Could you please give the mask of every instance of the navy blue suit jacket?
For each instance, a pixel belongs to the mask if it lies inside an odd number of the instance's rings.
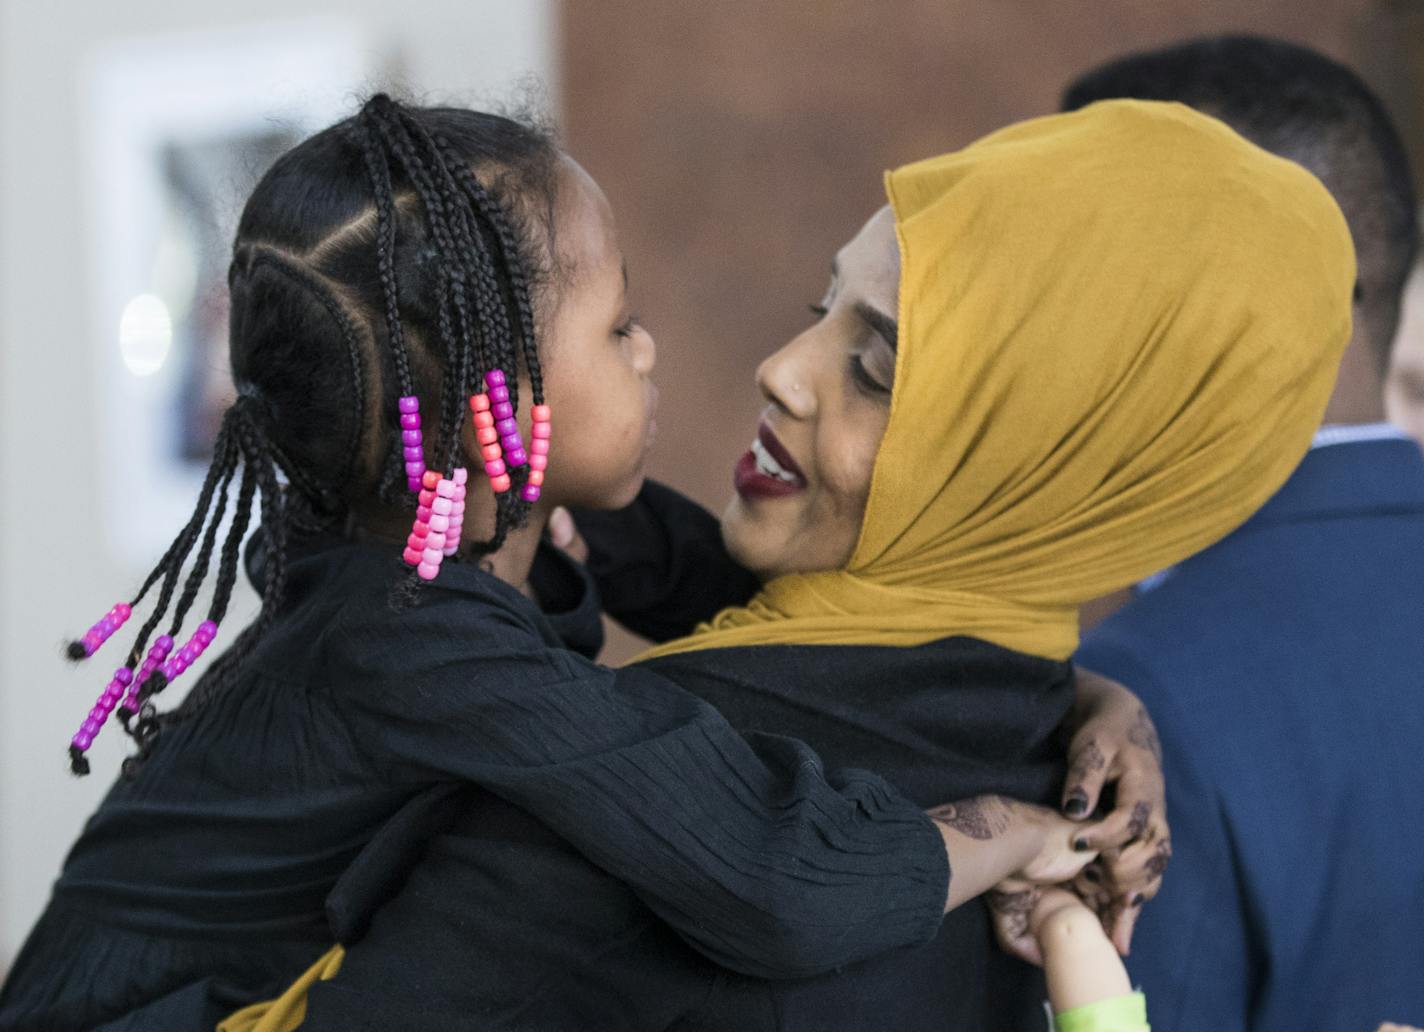
[[[1085,637],[1077,660],[1129,684],[1146,702],[1163,740],[1174,853],[1162,892],[1140,919],[1129,966],[1147,994],[1153,1025],[1164,1032],[1370,1032],[1384,1019],[1424,1025],[1424,456],[1413,442],[1388,439],[1315,448],[1280,492],[1235,534],[1170,571],[1163,581]]]

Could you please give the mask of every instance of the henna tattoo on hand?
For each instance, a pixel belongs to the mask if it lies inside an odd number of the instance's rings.
[[[977,798],[954,803],[944,804],[925,811],[931,819],[968,837],[981,841],[992,839],[995,835],[1003,833],[1009,826],[1008,808],[1002,805],[986,805],[985,801]]]
[[[1038,904],[1041,891],[1036,888],[1013,892],[989,891],[986,895],[987,905],[1001,920],[1005,934],[1012,939],[1022,938],[1028,934],[1031,915]]]
[[[1152,811],[1152,805],[1145,801],[1138,801],[1133,808],[1127,829],[1129,841],[1135,841],[1143,835],[1147,828]]]
[[[1164,840],[1158,844],[1154,853],[1145,863],[1143,868],[1155,878],[1161,877],[1168,865],[1172,852],[1169,840]]]
[[[1128,739],[1131,744],[1149,751],[1160,767],[1163,761],[1162,749],[1159,737],[1154,725],[1144,706],[1139,706],[1135,721],[1128,733]]]

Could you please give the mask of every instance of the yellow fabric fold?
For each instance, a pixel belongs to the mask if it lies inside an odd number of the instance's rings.
[[[901,252],[898,355],[890,419],[878,453],[860,539],[846,570],[774,578],[748,606],[725,611],[688,637],[652,650],[640,658],[711,648],[786,643],[913,645],[963,633],[1054,660],[1069,657],[1077,645],[1076,607],[1179,561],[1232,531],[1273,494],[1301,459],[1322,416],[1349,333],[1355,257],[1345,220],[1324,187],[1301,167],[1257,148],[1218,121],[1176,104],[1111,101],[1007,127],[957,152],[902,167],[885,176]]]
[[[338,944],[321,957],[278,998],[251,1005],[231,1015],[217,1026],[217,1032],[292,1032],[300,1027],[306,1016],[308,991],[315,982],[334,978],[340,970],[345,954],[344,948]]]

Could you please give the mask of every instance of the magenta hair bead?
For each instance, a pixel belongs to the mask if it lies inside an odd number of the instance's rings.
[[[436,514],[432,516],[429,525],[430,532],[444,534],[450,528],[450,517]]]
[[[420,481],[413,476],[408,476],[407,483],[408,491],[414,493],[418,491],[420,487]]]
[[[121,667],[115,672],[113,680],[123,686],[126,686],[132,682],[133,674],[129,668],[125,667]]]
[[[436,496],[434,490],[423,488],[418,495],[418,505],[428,507],[433,501]]]
[[[417,413],[419,410],[419,400],[417,396],[401,396],[398,401],[398,408],[400,412],[404,414]]]
[[[507,461],[507,465],[512,468],[518,467],[527,463],[529,456],[527,452],[521,447],[512,451],[508,456]]]
[[[452,504],[451,499],[447,498],[437,497],[431,507],[433,516],[436,514],[446,516],[450,514]]]
[[[518,432],[518,424],[513,418],[508,418],[496,421],[495,428],[502,438],[507,437]]]
[[[422,505],[417,507],[416,513],[417,521],[427,523],[432,514],[432,508],[428,505]]]
[[[162,648],[165,655],[171,650],[174,644],[174,639],[165,633],[156,640],[155,645]]]
[[[409,482],[415,480],[417,489],[419,486],[419,479],[425,470],[423,460],[405,460],[405,470]]]
[[[494,460],[485,464],[485,473],[492,479],[502,476],[507,472],[507,468],[505,464],[502,460]]]
[[[541,454],[537,453],[530,456],[529,462],[532,470],[541,472],[547,469],[548,463],[548,458],[546,454]]]
[[[122,602],[115,604],[114,611],[120,617],[121,621],[125,621],[131,617],[132,610],[129,604]]]
[[[198,626],[197,631],[211,640],[215,637],[218,631],[218,626],[213,620],[205,620]]]
[[[403,429],[401,433],[403,446],[413,446],[423,444],[423,435],[421,429]]]
[[[551,424],[544,422],[536,422],[532,427],[532,436],[536,439],[548,439],[551,435]]]
[[[486,373],[484,378],[487,385],[492,388],[502,385],[506,383],[506,378],[503,371],[496,368]]]
[[[539,487],[531,484],[526,484],[522,490],[521,495],[522,499],[527,502],[536,502],[540,499],[541,490]]]
[[[403,560],[409,565],[414,566],[418,566],[421,562],[423,558],[423,549],[418,550],[408,546],[403,553]]]
[[[399,417],[399,423],[403,431],[416,431],[421,429],[421,417],[417,414],[404,414]]]
[[[512,419],[514,415],[513,405],[506,401],[494,404],[491,409],[491,413],[496,421],[497,427],[500,421]]]
[[[88,735],[81,730],[71,740],[71,744],[81,752],[86,752],[92,745],[93,737]]]
[[[433,580],[438,574],[440,564],[428,561],[421,561],[417,568],[418,575],[425,580]]]
[[[414,463],[423,461],[424,454],[422,446],[416,445],[412,445],[403,447],[403,458],[408,463]]]
[[[442,479],[437,486],[436,491],[437,497],[446,498],[453,498],[455,486],[453,480]]]
[[[496,418],[502,418],[497,414],[501,404],[508,404],[510,397],[509,389],[505,386],[499,386],[490,390],[489,397],[492,404],[492,411],[496,411]]]

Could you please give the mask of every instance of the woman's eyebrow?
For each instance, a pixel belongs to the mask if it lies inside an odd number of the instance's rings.
[[[853,304],[853,309],[857,316],[879,335],[894,349],[898,349],[898,326],[896,320],[861,300]]]

